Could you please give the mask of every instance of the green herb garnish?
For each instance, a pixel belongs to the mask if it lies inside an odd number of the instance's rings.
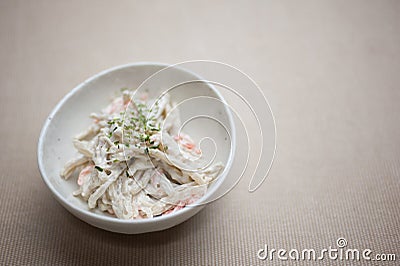
[[[151,146],[148,148],[153,149],[158,149],[160,145],[159,143],[157,146]]]
[[[95,170],[96,169],[101,172],[103,172],[103,168],[99,167],[100,166],[95,166]]]

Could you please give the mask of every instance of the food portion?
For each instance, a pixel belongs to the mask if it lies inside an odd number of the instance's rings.
[[[89,116],[94,120],[87,130],[77,135],[73,140],[73,145],[79,153],[77,157],[67,162],[61,172],[61,177],[67,179],[72,176],[76,176],[79,189],[73,194],[86,201],[90,209],[98,208],[103,211],[122,219],[134,219],[149,218],[174,212],[198,200],[206,193],[208,186],[222,171],[224,166],[221,162],[209,165],[205,164],[201,151],[190,137],[180,131],[181,124],[178,112],[168,94],[156,99],[149,99],[147,94],[136,95],[135,91],[125,89],[105,108],[99,113],[93,113]]]

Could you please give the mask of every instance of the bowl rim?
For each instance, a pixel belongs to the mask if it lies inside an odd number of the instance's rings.
[[[235,156],[236,144],[236,129],[232,113],[227,104],[224,98],[219,91],[212,84],[208,83],[208,87],[215,93],[219,100],[223,103],[231,129],[230,135],[231,137],[231,147],[227,163],[223,171],[218,177],[218,181],[211,188],[207,189],[206,194],[193,204],[187,206],[179,211],[151,218],[139,219],[131,219],[127,220],[106,216],[92,211],[79,208],[65,199],[50,182],[44,167],[43,153],[44,145],[44,139],[53,118],[64,104],[68,100],[76,93],[84,88],[86,84],[112,72],[132,67],[151,66],[162,67],[143,81],[139,87],[155,75],[168,68],[174,68],[192,75],[200,80],[206,80],[190,70],[180,67],[179,64],[171,64],[156,62],[141,61],[141,62],[129,63],[115,66],[101,71],[82,82],[76,86],[70,91],[59,101],[46,118],[40,133],[37,146],[37,157],[38,167],[43,181],[58,201],[65,207],[67,206],[73,210],[78,217],[87,216],[93,219],[119,224],[152,224],[175,219],[176,217],[181,216],[188,212],[193,208],[203,207],[211,202],[205,202],[222,184],[231,168]],[[220,197],[214,200],[220,199]]]

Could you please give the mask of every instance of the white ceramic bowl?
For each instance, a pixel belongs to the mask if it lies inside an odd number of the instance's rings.
[[[200,111],[215,117],[223,123],[228,131],[230,138],[227,138],[226,132],[211,128],[206,124],[193,124],[186,130],[195,140],[209,135],[209,132],[214,131],[213,138],[218,149],[217,159],[225,164],[225,169],[215,182],[211,184],[205,196],[197,202],[197,206],[188,206],[179,211],[166,215],[153,218],[137,220],[122,220],[109,215],[98,210],[89,210],[86,202],[71,194],[78,188],[75,177],[66,181],[58,175],[64,163],[74,156],[76,152],[72,144],[72,138],[87,127],[90,123],[89,114],[100,110],[108,104],[111,97],[123,87],[137,88],[144,81],[152,75],[151,81],[146,83],[146,87],[153,96],[159,95],[160,90],[164,90],[182,82],[200,79],[197,75],[186,70],[157,63],[135,63],[116,67],[106,70],[90,78],[77,86],[60,101],[45,121],[38,143],[38,165],[44,181],[59,202],[74,215],[84,221],[94,226],[107,230],[121,233],[134,234],[162,230],[176,225],[190,218],[202,209],[205,203],[213,196],[224,181],[232,164],[235,146],[235,133],[232,115],[227,107],[219,101],[200,100],[188,106],[182,105],[181,116],[183,121],[195,115],[194,110]],[[224,101],[221,95],[213,86],[202,83],[194,83],[171,92],[171,99],[180,102],[200,95],[204,95]],[[152,76],[156,71],[158,76]]]

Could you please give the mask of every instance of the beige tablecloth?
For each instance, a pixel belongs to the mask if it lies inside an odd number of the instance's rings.
[[[336,247],[338,238],[343,237],[351,248],[371,249],[374,253],[397,253],[397,264],[400,259],[400,173],[400,14],[400,1],[242,1],[232,2],[214,1],[197,3],[161,1],[140,2],[130,1],[0,1],[0,125],[0,146],[2,150],[0,165],[0,264],[82,264],[183,265],[232,264],[254,265],[281,264],[281,260],[263,261],[257,258],[257,252],[267,244],[269,248],[295,249]],[[277,157],[269,176],[260,189],[251,194],[247,192],[247,182],[242,182],[222,199],[210,205],[190,220],[169,230],[141,235],[120,235],[95,228],[77,219],[56,202],[41,179],[37,166],[36,150],[38,137],[45,118],[60,99],[76,85],[88,77],[104,69],[127,62],[152,61],[175,63],[194,59],[212,59],[236,66],[249,75],[258,83],[269,100],[277,121]],[[344,264],[348,262],[325,259],[312,264]]]

